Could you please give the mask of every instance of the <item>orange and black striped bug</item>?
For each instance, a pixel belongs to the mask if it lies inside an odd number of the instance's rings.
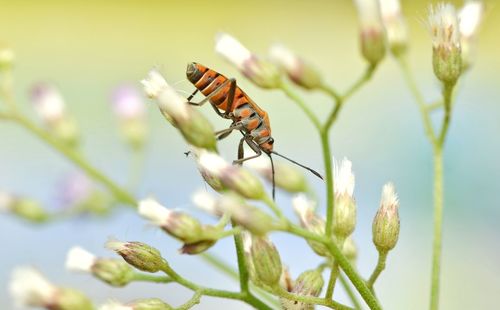
[[[271,135],[271,129],[268,114],[254,102],[250,98],[240,87],[238,87],[234,78],[229,79],[223,75],[198,63],[193,62],[187,65],[186,75],[189,81],[194,85],[196,89],[187,99],[189,104],[200,106],[208,101],[219,116],[232,121],[232,124],[228,128],[215,133],[218,140],[224,139],[236,130],[241,132],[243,136],[239,142],[238,151],[238,159],[233,162],[235,164],[241,164],[246,161],[260,156],[263,152],[269,156],[271,162],[273,185],[273,199],[275,195],[274,165],[271,154],[279,156],[311,172],[322,180],[322,176],[314,170],[278,153],[273,150],[274,140]],[[248,157],[244,157],[244,151],[243,147],[245,142],[256,154]],[[199,90],[205,97],[203,100],[197,103],[191,101]]]

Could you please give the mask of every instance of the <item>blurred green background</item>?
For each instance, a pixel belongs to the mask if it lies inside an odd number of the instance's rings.
[[[270,116],[278,151],[322,171],[319,141],[305,116],[278,91],[265,91],[254,86],[213,52],[215,32],[228,31],[259,54],[265,55],[270,44],[281,41],[320,69],[329,83],[343,91],[361,74],[365,65],[358,52],[358,31],[355,11],[351,1],[27,1],[0,1],[0,41],[9,44],[16,52],[15,84],[17,97],[27,114],[34,115],[27,101],[29,88],[35,81],[48,80],[60,87],[84,134],[84,150],[92,162],[118,181],[126,180],[131,157],[119,138],[109,99],[112,88],[123,82],[137,83],[156,65],[177,88],[189,92],[193,89],[185,79],[185,67],[188,62],[196,61],[239,79],[239,84]],[[351,158],[356,178],[355,194],[358,202],[358,227],[354,235],[360,248],[359,271],[367,277],[376,263],[376,252],[371,243],[371,222],[378,206],[382,185],[389,180],[395,183],[401,202],[401,233],[399,243],[389,257],[387,269],[379,279],[377,292],[386,309],[423,309],[427,307],[429,296],[432,220],[432,167],[430,146],[425,139],[417,108],[393,59],[387,57],[371,82],[352,98],[334,126],[332,139],[334,156]],[[491,0],[481,32],[475,66],[462,80],[445,153],[445,211],[442,292],[442,309],[495,309],[500,288],[499,210],[500,146],[500,93],[498,74],[500,67],[500,15]],[[157,246],[180,273],[203,284],[236,289],[236,283],[212,270],[198,258],[179,255],[176,250],[181,245],[157,230],[151,229],[132,210],[120,210],[110,219],[81,218],[37,228],[5,216],[0,216],[0,309],[13,308],[7,292],[9,273],[14,266],[29,264],[39,267],[54,282],[82,289],[98,303],[114,298],[125,301],[141,297],[159,297],[177,306],[191,296],[190,292],[176,285],[133,284],[123,289],[113,289],[85,275],[76,275],[63,270],[66,251],[76,243],[100,255],[113,256],[102,246],[110,235],[120,239],[143,241]],[[0,123],[0,187],[40,199],[48,206],[53,204],[61,177],[75,169],[66,160],[14,124]],[[190,202],[190,193],[204,185],[191,160],[185,159],[186,144],[151,103],[149,107],[151,132],[139,197],[154,195],[167,206],[194,209]],[[439,96],[439,86],[432,73],[430,40],[424,25],[428,1],[403,1],[403,9],[409,24],[411,37],[410,62],[422,90],[430,102]],[[294,276],[320,262],[301,240],[277,233],[273,238]],[[302,92],[303,96],[319,116],[328,112],[332,103],[322,94]],[[246,308],[241,304],[204,297],[197,309]],[[229,240],[214,247],[213,252],[233,262],[235,257]],[[237,136],[221,142],[222,153],[228,158],[236,156]],[[218,129],[228,125],[207,106],[202,109]],[[280,193],[277,199],[289,215],[293,217],[287,194]],[[322,183],[310,178],[319,195],[324,192]],[[339,290],[340,301],[347,302],[344,293]]]

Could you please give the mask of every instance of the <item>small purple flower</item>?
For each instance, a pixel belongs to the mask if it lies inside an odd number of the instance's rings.
[[[142,118],[145,112],[145,104],[142,97],[140,93],[135,87],[128,85],[121,85],[114,89],[111,100],[112,100],[112,106],[115,113],[121,120],[126,120]]]

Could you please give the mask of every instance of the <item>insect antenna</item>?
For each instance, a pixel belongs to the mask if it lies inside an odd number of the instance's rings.
[[[285,159],[305,169],[309,171],[319,178],[323,180],[323,177],[316,171],[311,168],[310,168],[295,161],[283,155],[276,152],[277,151],[274,151],[270,152]],[[273,176],[274,178],[274,174],[273,172]]]
[[[269,156],[271,164],[272,180],[272,199],[275,200],[275,170],[274,163],[272,157],[270,153],[267,153],[268,157]]]

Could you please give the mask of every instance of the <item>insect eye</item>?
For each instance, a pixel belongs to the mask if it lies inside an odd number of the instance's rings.
[[[274,139],[273,138],[269,138],[271,139],[267,142],[271,145],[275,144],[274,143]]]

